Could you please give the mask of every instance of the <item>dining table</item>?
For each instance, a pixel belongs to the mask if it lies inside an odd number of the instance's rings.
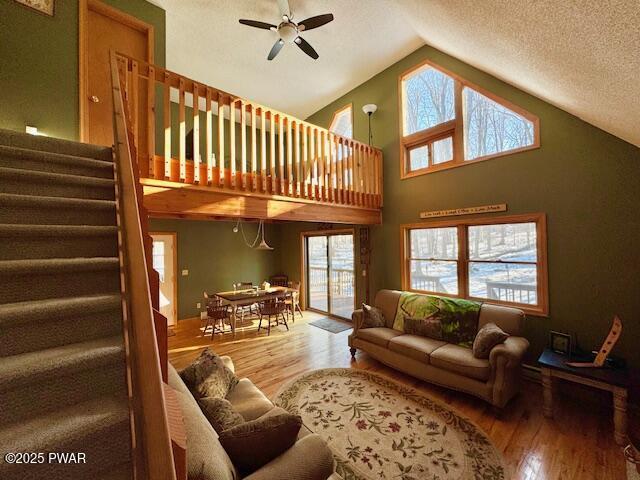
[[[221,299],[223,303],[231,306],[231,322],[232,334],[235,336],[237,316],[237,310],[242,307],[274,299],[284,298],[297,290],[288,287],[275,286],[265,289],[260,289],[256,288],[221,292],[214,294]]]

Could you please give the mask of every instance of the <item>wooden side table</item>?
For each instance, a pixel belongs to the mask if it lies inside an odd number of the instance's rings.
[[[548,418],[553,418],[553,401],[554,377],[611,392],[613,396],[614,412],[613,416],[614,422],[614,439],[619,446],[628,444],[627,433],[627,402],[629,382],[629,377],[627,369],[597,368],[574,368],[566,365],[567,357],[556,353],[546,348],[538,360],[542,369],[543,397],[543,415]]]

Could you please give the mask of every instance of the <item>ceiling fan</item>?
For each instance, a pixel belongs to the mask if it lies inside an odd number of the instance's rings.
[[[240,23],[246,25],[262,29],[270,30],[276,32],[280,37],[273,46],[267,58],[272,61],[275,58],[286,43],[291,43],[295,44],[303,51],[313,59],[319,58],[318,54],[310,44],[300,36],[300,32],[317,28],[330,22],[334,19],[333,14],[326,14],[314,16],[297,23],[293,21],[293,14],[289,6],[288,0],[277,0],[282,19],[278,26],[272,24],[254,20],[240,19]]]

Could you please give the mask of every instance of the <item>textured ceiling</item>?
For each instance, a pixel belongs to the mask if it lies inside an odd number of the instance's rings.
[[[405,56],[423,44],[427,43],[640,147],[640,0],[289,0],[296,20],[331,11],[336,18],[331,24],[303,34],[321,55],[318,61],[311,60],[296,47],[286,46],[274,61],[266,62],[266,55],[276,39],[275,33],[239,25],[238,18],[249,18],[276,24],[278,11],[275,0],[152,0],[167,11],[167,68],[245,97],[304,118]]]

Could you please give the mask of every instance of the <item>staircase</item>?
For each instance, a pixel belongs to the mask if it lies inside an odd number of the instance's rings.
[[[112,149],[0,130],[0,479],[132,479],[131,428],[123,329],[123,320],[116,215],[114,168]],[[35,464],[9,464],[2,459],[7,452],[44,452],[44,462]],[[49,452],[83,453],[87,463],[73,464],[49,463]]]

